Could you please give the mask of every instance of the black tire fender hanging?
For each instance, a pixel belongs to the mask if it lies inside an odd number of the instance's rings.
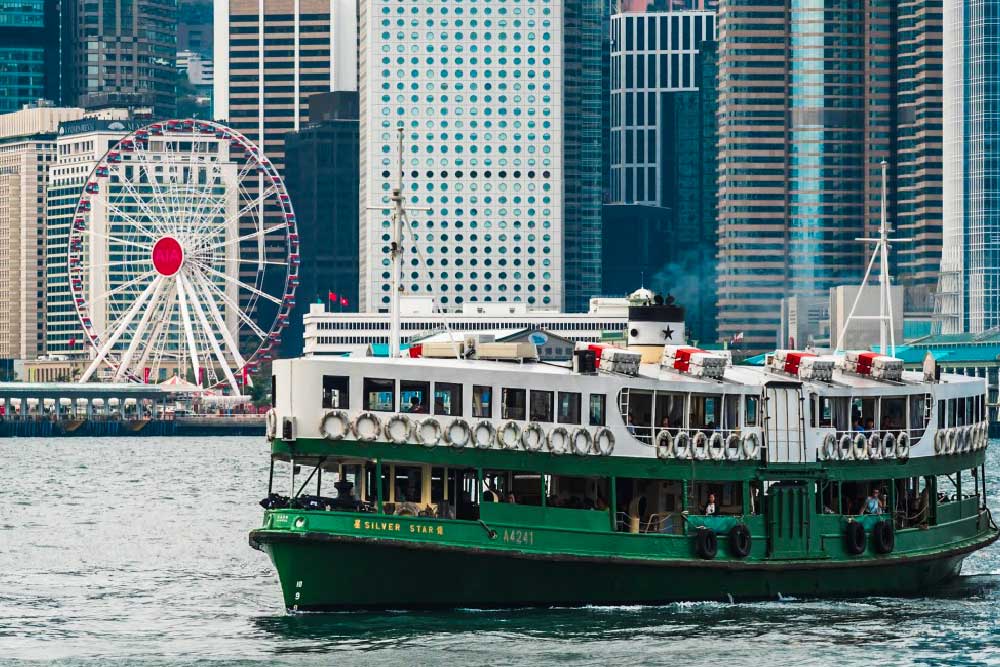
[[[888,521],[882,521],[874,525],[872,531],[873,543],[875,551],[880,554],[890,554],[894,549],[895,540],[894,529],[892,523]]]
[[[695,538],[695,546],[697,555],[702,559],[711,560],[715,558],[718,550],[718,541],[715,532],[703,526],[698,527]]]
[[[732,556],[739,559],[743,559],[749,555],[752,544],[752,540],[750,532],[745,524],[740,523],[733,526],[728,533],[729,546],[729,550]]]
[[[864,528],[861,523],[855,521],[851,521],[846,525],[845,532],[845,549],[851,555],[859,555],[863,553],[865,549],[866,536]]]

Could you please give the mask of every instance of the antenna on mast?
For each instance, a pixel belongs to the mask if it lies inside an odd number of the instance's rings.
[[[862,281],[848,316],[839,334],[834,354],[842,352],[843,341],[852,320],[878,320],[880,324],[880,352],[885,355],[887,339],[890,345],[889,352],[890,356],[895,356],[895,333],[893,327],[893,309],[891,293],[891,279],[889,274],[888,253],[891,242],[905,242],[913,239],[889,238],[890,231],[887,219],[887,164],[885,160],[881,162],[882,171],[881,196],[881,217],[878,238],[857,238],[856,241],[876,244]],[[880,259],[879,281],[880,285],[880,306],[879,315],[854,315],[870,276],[876,257]]]

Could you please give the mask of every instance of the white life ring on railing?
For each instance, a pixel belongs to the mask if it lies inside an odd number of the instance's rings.
[[[691,450],[693,458],[697,460],[705,460],[708,455],[708,437],[703,431],[697,431],[693,438]]]
[[[371,412],[367,411],[359,414],[354,420],[352,425],[352,429],[357,440],[366,442],[376,440],[381,431],[381,424],[379,418]]]
[[[883,457],[887,459],[896,458],[897,438],[892,432],[887,432],[882,441],[883,451]]]
[[[974,429],[975,438],[974,445],[974,449],[977,451],[983,448],[983,435],[982,422],[975,424]]]
[[[686,431],[680,431],[674,438],[674,454],[676,459],[687,459],[691,457],[691,435]]]
[[[321,436],[325,439],[335,441],[340,440],[350,435],[351,431],[351,425],[350,420],[346,412],[342,410],[332,410],[326,412],[321,420],[319,429]]]
[[[947,431],[947,444],[946,453],[950,455],[955,454],[957,447],[957,439],[958,441],[957,429],[951,429]]]
[[[572,443],[571,443],[568,430],[562,426],[557,426],[551,429],[547,435],[545,440],[548,451],[554,454],[563,454],[570,450]],[[587,453],[583,452],[584,456]]]
[[[536,422],[530,422],[526,427],[521,434],[520,439],[521,444],[524,450],[534,452],[539,452],[546,443],[545,433],[541,426]]]
[[[586,455],[591,453],[593,449],[593,438],[590,432],[586,428],[580,427],[576,427],[572,432],[569,439],[570,448],[573,453],[579,455]]]
[[[496,435],[496,430],[491,421],[486,419],[478,421],[473,431],[473,435],[475,442],[475,446],[480,449],[489,449],[495,441]]]
[[[725,445],[726,451],[726,460],[733,461],[739,460],[741,452],[741,439],[739,434],[735,432],[732,432],[727,436]]]
[[[440,422],[435,417],[426,417],[419,422],[415,428],[415,432],[416,440],[421,444],[428,447],[432,447],[438,444],[442,440],[443,432]]]
[[[759,457],[760,447],[760,440],[756,432],[750,432],[743,437],[742,446],[742,452],[744,460],[755,460]]]
[[[852,451],[853,458],[856,460],[867,460],[869,455],[868,446],[868,440],[863,433],[858,433],[855,437],[853,442]]]
[[[838,458],[841,460],[851,460],[853,457],[853,439],[849,433],[844,433],[839,440],[838,445]]]
[[[468,445],[472,439],[472,429],[465,419],[459,418],[452,421],[445,431],[445,440],[455,448],[462,448]]]
[[[827,433],[824,437],[819,452],[819,457],[820,461],[833,460],[837,459],[837,441],[835,433]]]
[[[988,444],[988,422],[981,422],[979,426],[980,430],[980,449],[985,449]]]
[[[708,453],[710,458],[715,461],[720,461],[724,459],[726,453],[725,448],[725,440],[722,434],[716,431],[712,433],[708,440]]]
[[[271,408],[267,412],[265,416],[265,430],[266,438],[271,439],[275,438],[277,434],[277,415],[275,409]]]
[[[895,455],[898,460],[905,462],[909,458],[910,448],[910,437],[908,433],[902,430],[897,438]]]
[[[520,425],[516,422],[512,421],[508,421],[501,426],[496,432],[496,440],[499,446],[504,449],[517,449],[522,434]]]
[[[868,447],[868,457],[870,461],[882,460],[882,443],[880,435],[876,432],[874,432],[869,436],[867,445]]]
[[[669,459],[674,457],[674,438],[668,429],[662,429],[657,436],[655,446],[657,457],[661,459]]]
[[[948,445],[947,432],[944,430],[938,430],[935,435],[934,446],[935,453],[940,455],[946,453]]]
[[[387,419],[383,428],[386,438],[390,441],[396,444],[405,444],[412,438],[413,426],[410,420],[407,416],[399,414],[394,414]],[[402,430],[396,426],[402,424]]]
[[[613,453],[615,446],[615,438],[611,430],[603,426],[594,433],[594,439],[593,451],[600,456],[608,456]]]

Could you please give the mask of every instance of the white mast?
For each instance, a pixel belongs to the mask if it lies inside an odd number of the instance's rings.
[[[888,259],[888,250],[891,242],[902,242],[910,239],[889,238],[890,231],[887,219],[887,163],[883,160],[881,164],[882,171],[881,218],[878,238],[859,238],[854,240],[866,243],[875,243],[876,245],[849,314],[840,333],[834,354],[841,353],[844,338],[847,330],[853,320],[880,320],[880,352],[885,355],[887,339],[890,346],[888,352],[890,356],[895,356],[895,339],[893,325],[893,310]],[[855,315],[856,308],[867,285],[876,257],[880,259],[880,310],[877,316]]]

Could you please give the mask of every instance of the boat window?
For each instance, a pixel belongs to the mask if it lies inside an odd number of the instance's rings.
[[[322,380],[323,384],[323,389],[322,404],[325,409],[349,409],[349,376],[336,376],[324,375]]]
[[[394,484],[395,494],[393,500],[397,503],[422,503],[422,470],[418,467],[411,467],[396,465],[394,469]]]
[[[445,475],[445,468],[439,467],[435,467],[431,469],[431,503],[438,503],[444,501],[450,490],[447,486],[448,481]]]
[[[364,378],[363,384],[364,396],[364,410],[377,411],[394,411],[395,407],[395,381],[391,379],[369,378]]]
[[[938,428],[942,429],[946,427],[946,404],[944,398],[938,401],[937,409],[938,417]]]
[[[855,397],[852,401],[851,416],[852,426],[852,430],[858,430],[869,431],[875,429],[875,398],[865,398]]]
[[[879,425],[880,430],[898,430],[904,428],[906,423],[906,397],[883,397],[881,400],[881,411]]]
[[[557,422],[565,424],[580,424],[581,394],[573,392],[558,392],[558,407]]]
[[[758,405],[760,399],[756,396],[745,396],[745,426],[750,427],[757,425]]]
[[[676,430],[683,427],[684,419],[684,407],[686,394],[682,393],[656,392],[655,399],[655,423],[658,428],[667,428]]]
[[[640,440],[648,444],[652,441],[653,400],[654,396],[652,391],[627,388],[623,388],[620,393],[620,402],[623,419],[626,426],[630,433]]]
[[[276,376],[272,374],[271,379],[271,407],[277,407],[276,396]]]
[[[691,399],[690,428],[697,429],[713,430],[719,427],[721,415],[721,409],[722,397],[713,395],[702,395],[692,394]]]
[[[472,406],[473,416],[479,418],[492,418],[492,388],[488,386],[473,385],[473,402]]]
[[[923,394],[918,394],[909,396],[909,430],[916,432],[921,432],[920,435],[912,434],[911,437],[919,438],[923,430],[929,425],[929,412],[926,407],[931,404],[929,395]]]
[[[462,416],[462,384],[458,383],[442,382],[435,382],[434,405],[434,414],[438,415],[455,416]]]
[[[957,424],[957,399],[949,399],[948,402],[947,427],[955,427]]]
[[[592,426],[606,426],[606,421],[605,414],[606,396],[603,394],[591,394],[589,402],[589,424]]]
[[[532,390],[530,393],[530,421],[553,422],[553,392],[549,391],[544,391]]]
[[[504,388],[502,391],[502,410],[501,419],[524,420],[526,416],[526,390],[522,389],[516,389]]]
[[[727,429],[739,429],[739,407],[740,395],[729,395],[724,398],[725,406],[725,419],[723,427]]]
[[[420,413],[425,414],[429,413],[430,389],[430,383],[422,381],[400,380],[400,411],[410,413]]]

